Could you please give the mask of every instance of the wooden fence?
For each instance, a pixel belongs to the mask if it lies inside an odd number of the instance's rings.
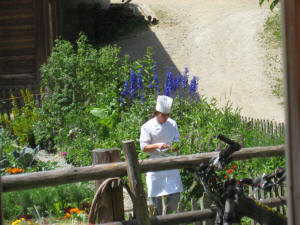
[[[54,186],[69,183],[83,181],[104,179],[112,177],[121,177],[127,174],[133,174],[129,176],[131,184],[130,186],[135,194],[135,198],[139,198],[143,196],[143,199],[133,201],[137,211],[144,208],[139,206],[145,204],[145,197],[141,188],[140,182],[136,182],[134,179],[140,175],[135,173],[139,170],[143,173],[145,172],[181,168],[186,168],[198,166],[201,162],[206,163],[217,154],[217,152],[203,153],[191,155],[175,156],[165,158],[151,159],[137,161],[137,153],[133,147],[124,147],[126,159],[126,162],[116,162],[90,166],[66,169],[60,169],[49,171],[30,173],[15,175],[2,176],[2,188],[3,192],[7,192],[49,186]],[[204,196],[202,199],[201,210],[198,210],[196,201],[192,202],[194,211],[186,212],[161,216],[153,216],[150,220],[150,224],[182,224],[211,219],[215,216],[215,211],[206,207],[210,204]],[[284,145],[276,146],[249,148],[242,149],[238,152],[234,153],[233,160],[242,160],[260,157],[283,156],[284,154]],[[136,165],[133,162],[128,155],[129,153],[135,155]],[[272,202],[277,206],[283,203],[281,200],[276,199]],[[130,223],[125,221],[121,222],[116,222],[116,224],[135,224],[133,219]],[[140,218],[145,216],[145,210],[142,210]],[[210,224],[206,220],[204,224]],[[201,224],[200,221],[194,224]],[[130,166],[134,169],[129,170]],[[132,146],[133,142],[129,142]]]
[[[241,121],[249,126],[249,128],[256,128],[262,131],[267,135],[271,136],[284,137],[285,135],[285,126],[283,122],[279,122],[261,119],[256,119],[248,117],[241,117]]]

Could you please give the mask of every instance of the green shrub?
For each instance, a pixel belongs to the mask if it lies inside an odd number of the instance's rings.
[[[56,148],[66,148],[70,149],[70,146],[65,146],[69,143],[74,143],[73,139],[68,138],[69,132],[76,127],[81,130],[81,137],[92,138],[93,142],[106,139],[110,131],[103,122],[110,118],[111,126],[114,127],[119,120],[120,103],[118,99],[118,94],[120,91],[126,76],[132,70],[137,70],[143,67],[146,72],[152,71],[153,62],[150,48],[144,58],[133,62],[129,62],[129,56],[119,57],[120,49],[115,46],[108,46],[98,49],[94,48],[88,43],[85,35],[81,34],[78,39],[74,47],[70,42],[62,40],[56,40],[56,44],[53,49],[47,63],[42,66],[41,70],[43,91],[42,94],[42,104],[38,111],[42,119],[36,122],[34,132],[36,139],[36,143],[41,145],[50,151]],[[89,111],[95,107],[105,110],[109,118],[102,118],[102,123],[94,116]],[[76,165],[87,164],[77,162]],[[115,116],[111,117],[113,111]],[[87,150],[87,155],[91,150]]]

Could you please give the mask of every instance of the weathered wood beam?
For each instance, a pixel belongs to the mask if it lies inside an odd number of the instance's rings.
[[[154,216],[150,218],[151,225],[174,225],[184,223],[192,223],[198,221],[206,220],[211,219],[215,219],[216,213],[216,208],[212,207],[213,208],[185,212],[173,214],[169,214],[162,216]],[[286,199],[287,198],[284,197],[280,198],[274,198],[258,201],[261,203],[272,208],[278,206],[286,204]],[[109,224],[110,225],[137,225],[137,221],[135,220],[130,220],[128,221],[113,222]],[[101,224],[104,225],[108,225],[108,222],[105,224]]]
[[[28,189],[40,187],[51,186],[70,183],[114,177],[121,177],[126,175],[126,162],[120,162],[118,163],[110,163],[103,165],[98,165],[74,168],[51,170],[53,171],[47,171],[14,175],[2,176],[3,191],[7,192]],[[154,159],[139,160],[141,172],[155,171],[179,168],[188,168],[197,166],[201,163],[208,163],[211,158],[215,156],[218,152],[212,152],[208,153],[202,153],[190,155],[177,156]],[[279,146],[259,147],[242,149],[238,152],[234,153],[233,160],[242,160],[260,157],[283,156],[284,154],[284,145]]]
[[[105,223],[115,221],[124,220],[124,214],[123,191],[123,185],[116,186],[114,188],[110,186],[106,187],[103,192],[101,196],[101,200],[99,203],[98,214],[97,218],[99,223]],[[113,162],[121,162],[121,156],[120,149],[115,148],[113,149],[96,149],[92,151],[93,165],[101,165]],[[95,180],[95,194],[96,194],[100,186],[106,179]]]
[[[298,211],[300,207],[300,181],[299,177],[300,169],[300,137],[300,62],[300,1],[296,0],[281,0],[282,18],[282,25],[283,30],[282,34],[283,46],[284,71],[285,97],[285,110],[286,122],[285,120],[286,128],[286,144],[289,150],[286,152],[287,166],[288,211],[288,221],[290,225],[300,224],[300,214]]]
[[[144,190],[144,186],[142,182],[141,176],[140,165],[138,161],[138,157],[135,146],[134,141],[123,141],[122,144],[124,149],[124,153],[127,165],[127,171],[129,182],[130,189],[134,197],[133,198],[134,212],[135,212],[138,224],[145,225],[150,225],[146,196]]]

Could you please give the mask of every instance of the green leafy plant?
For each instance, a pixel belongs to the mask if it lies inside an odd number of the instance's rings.
[[[4,206],[3,211],[5,219],[11,219],[15,218],[19,215],[24,214],[37,215],[35,207],[41,217],[46,217],[50,215],[58,217],[65,216],[64,209],[71,206],[81,208],[88,210],[89,205],[92,200],[93,196],[93,190],[89,187],[89,183],[80,183],[78,184],[73,184],[63,185],[55,187],[41,188],[30,190],[15,192],[11,192],[3,194],[3,204]]]
[[[4,121],[7,127],[17,139],[18,144],[22,146],[27,145],[31,146],[35,146],[35,143],[33,129],[34,131],[33,125],[35,121],[39,120],[39,116],[36,112],[36,108],[33,96],[27,88],[24,93],[22,89],[20,91],[22,99],[24,103],[23,106],[19,106],[15,96],[13,95],[11,96],[12,102],[13,107],[11,112],[13,116],[13,120],[8,120],[7,118],[3,117],[2,118]]]

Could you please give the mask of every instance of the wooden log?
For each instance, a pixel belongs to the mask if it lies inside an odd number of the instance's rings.
[[[193,122],[191,126],[190,137],[190,143],[189,144],[190,152],[192,152],[192,147],[193,149],[195,136],[194,133],[195,135],[194,129],[195,131],[195,123]]]
[[[178,206],[177,212],[181,213],[185,212],[184,208],[180,202],[179,201]],[[180,225],[187,225],[187,223],[180,223]]]
[[[206,210],[201,210],[186,212],[178,213],[174,214],[170,214],[159,216],[154,216],[150,218],[150,224],[153,225],[169,225],[186,224],[191,223],[195,221],[197,221],[214,218],[216,214],[214,209],[204,209]],[[117,222],[102,224],[103,225],[138,225],[137,221],[135,220],[130,220],[132,221],[127,221]]]
[[[134,211],[139,225],[151,225],[148,214],[148,210],[146,196],[144,190],[143,184],[141,178],[141,174],[140,167],[137,154],[135,147],[134,141],[123,141],[122,144],[124,149],[124,153],[127,164],[127,172],[130,185],[130,189],[134,197],[133,196],[133,201]]]
[[[0,174],[0,225],[3,225],[3,221],[4,221],[3,217],[3,213],[2,198],[2,185],[1,172]],[[2,151],[2,149],[0,150]],[[0,153],[2,154],[2,152]]]
[[[126,162],[118,162],[101,165],[98,165],[74,168],[60,169],[49,171],[38,172],[14,175],[7,175],[2,177],[3,188],[3,192],[7,192],[48,186],[52,186],[76,182],[100,179],[111,177],[121,177],[126,175]],[[140,160],[140,168],[142,172],[165,170],[180,168],[189,168],[197,166],[201,163],[208,163],[210,159],[218,154],[217,152],[210,152],[208,153],[203,153],[188,155],[167,157],[155,159]],[[260,157],[283,156],[284,154],[284,145],[280,145],[278,146],[259,147],[249,148],[244,148],[233,154],[233,160],[243,160]]]
[[[103,223],[115,221],[120,221],[124,220],[124,213],[123,190],[123,186],[119,185],[114,187],[116,188],[111,187],[107,187],[101,197],[101,202],[99,203],[98,216],[98,222]],[[121,162],[121,156],[120,149],[97,149],[92,151],[93,165],[104,164],[114,162]],[[95,194],[99,187],[106,179],[95,180]]]
[[[254,198],[254,196],[253,187],[251,186],[249,186],[249,198]],[[255,223],[255,220],[251,219],[250,221],[251,225],[255,225],[256,221]],[[249,178],[251,178],[250,172],[249,174]]]
[[[194,211],[199,209],[197,205],[197,200],[194,198],[192,198],[191,202],[192,206],[192,210]],[[202,225],[202,223],[198,221],[194,222],[194,225]]]
[[[139,3],[137,7],[139,11],[140,11],[143,16],[144,14],[145,19],[150,22],[155,24],[158,23],[158,18],[148,5],[142,2],[143,3]]]
[[[211,207],[213,208],[194,211],[186,212],[182,212],[174,214],[169,214],[161,216],[154,216],[150,218],[151,225],[172,225],[184,223],[191,223],[197,221],[209,220],[210,219],[214,220],[214,219],[216,215],[216,207]],[[285,197],[282,199],[276,198],[268,199],[260,201],[259,202],[272,208],[272,207],[276,207],[278,205],[282,204],[286,204],[286,199]],[[131,220],[129,221],[115,222],[107,224],[101,224],[104,225],[137,225],[137,224],[136,220]]]
[[[200,204],[201,210],[204,210],[210,207],[212,202],[211,201],[208,196],[206,192],[204,192],[203,195],[200,200]],[[203,221],[202,224],[205,225],[214,225],[214,219],[210,219]]]

